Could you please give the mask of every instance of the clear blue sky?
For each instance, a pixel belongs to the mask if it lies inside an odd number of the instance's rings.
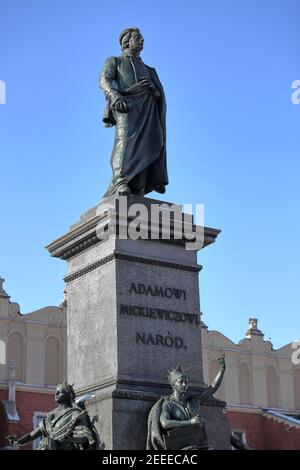
[[[107,188],[111,173],[109,163],[114,131],[105,129],[101,122],[104,98],[98,87],[98,76],[106,57],[119,54],[118,35],[123,28],[134,25],[140,27],[145,37],[143,60],[157,69],[166,92],[168,107],[168,164],[170,184],[162,199],[180,203],[205,203],[205,224],[223,230],[218,241],[200,254],[199,261],[204,267],[201,276],[201,308],[209,328],[219,330],[236,342],[242,338],[247,327],[248,316],[259,317],[259,326],[277,347],[300,337],[299,172],[299,139],[300,107],[291,103],[291,82],[300,78],[300,0],[212,0],[106,2],[98,0],[0,0],[0,77],[7,85],[7,105],[0,105],[0,274],[6,278],[5,288],[25,313],[47,305],[57,305],[62,299],[65,262],[50,257],[44,246],[67,230],[80,214],[97,203]]]

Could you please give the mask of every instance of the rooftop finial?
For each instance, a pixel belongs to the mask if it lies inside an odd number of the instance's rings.
[[[256,318],[250,317],[248,321],[249,321],[249,328],[246,333],[246,338],[251,338],[251,336],[255,335],[260,336],[264,336],[261,330],[259,330],[257,326],[258,324],[258,319]]]
[[[3,297],[1,298],[5,297],[3,298],[9,298],[9,296],[6,292],[3,287],[3,283],[5,282],[5,279],[0,276],[0,298]]]

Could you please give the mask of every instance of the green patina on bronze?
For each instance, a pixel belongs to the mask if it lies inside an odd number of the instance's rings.
[[[84,402],[81,402],[80,406],[75,403],[75,394],[72,386],[65,382],[58,384],[56,391],[55,399],[58,404],[57,408],[48,413],[46,417],[42,419],[36,429],[18,439],[13,436],[7,438],[16,446],[22,446],[40,437],[41,439],[38,450],[86,450],[99,449],[100,441],[98,434],[88,415],[87,411],[84,406]]]
[[[225,369],[225,360],[223,356],[219,359],[220,369],[212,384],[203,390],[200,394],[193,396],[186,400],[184,398],[187,389],[188,377],[179,365],[169,373],[169,380],[173,390],[171,395],[167,397],[162,397],[152,408],[149,414],[148,421],[148,433],[146,446],[147,450],[184,450],[201,449],[206,450],[210,448],[207,438],[204,418],[197,412],[197,406],[203,403],[207,400],[217,391],[221,384]]]
[[[111,163],[113,174],[111,182],[104,197],[108,197],[114,194],[134,194],[143,195],[153,191],[164,193],[165,187],[168,183],[166,156],[166,103],[163,89],[155,69],[145,65],[140,57],[140,53],[143,48],[144,39],[138,28],[128,28],[121,33],[120,42],[122,49],[122,55],[118,57],[111,57],[106,61],[100,77],[100,86],[104,91],[107,102],[103,120],[107,127],[116,126],[115,139],[111,159]]]

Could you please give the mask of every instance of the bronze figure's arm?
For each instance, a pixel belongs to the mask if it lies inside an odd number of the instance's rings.
[[[8,436],[6,437],[13,446],[21,446],[25,445],[34,440],[37,438],[42,436],[42,433],[38,426],[36,429],[35,429],[30,433],[28,433],[18,438],[15,436]]]
[[[192,418],[188,420],[177,420],[171,419],[171,418],[168,406],[166,403],[163,403],[160,418],[160,423],[163,429],[168,430],[179,428],[188,427],[194,425],[194,424],[205,425],[204,419],[199,415],[197,415]]]
[[[200,404],[204,402],[212,396],[219,388],[222,382],[226,366],[225,363],[225,357],[223,356],[218,359],[220,366],[219,372],[218,372],[211,385],[204,390],[199,396],[192,398],[197,398],[200,400]]]
[[[117,58],[111,56],[105,63],[102,71],[100,77],[100,82],[99,80],[100,88],[104,91],[106,99],[109,103],[111,109],[114,109],[119,112],[126,112],[128,111],[126,102],[123,97],[121,93],[113,86],[113,82],[116,77],[117,67]]]

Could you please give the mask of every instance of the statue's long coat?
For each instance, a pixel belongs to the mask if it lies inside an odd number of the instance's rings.
[[[155,69],[145,65],[139,57],[131,57],[126,54],[119,57],[111,57],[106,62],[100,77],[100,85],[106,94],[107,104],[103,119],[107,127],[116,125],[115,140],[111,160],[113,172],[113,177],[105,197],[115,193],[120,185],[128,184],[132,193],[136,194],[154,191],[165,193],[165,187],[168,183],[166,156],[166,103],[163,89]],[[113,104],[121,97],[125,100],[129,109],[127,113],[121,113],[113,110]],[[152,93],[142,87],[139,83],[142,77],[150,78],[156,87],[156,92]]]

